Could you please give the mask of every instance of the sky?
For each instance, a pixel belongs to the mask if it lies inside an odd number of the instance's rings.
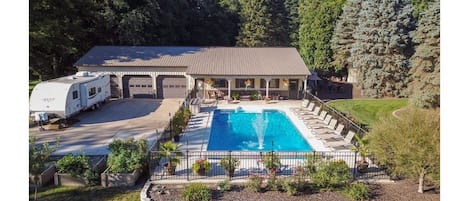
[[[2,91],[0,109],[2,136],[1,156],[3,161],[0,166],[3,182],[0,182],[2,192],[0,196],[0,200],[28,200],[28,108],[28,42],[29,33],[28,28],[28,1],[9,1],[0,7],[0,19],[2,27],[0,42],[0,55],[3,72],[0,81]],[[468,168],[468,149],[469,135],[467,131],[467,118],[469,99],[467,99],[469,92],[466,81],[469,81],[469,67],[467,62],[469,42],[469,33],[467,24],[469,1],[442,1],[441,6],[441,132],[441,200],[460,200],[465,195],[467,183],[469,179]]]

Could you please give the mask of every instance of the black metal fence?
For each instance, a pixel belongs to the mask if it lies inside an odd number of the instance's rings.
[[[358,180],[367,179],[389,179],[385,171],[369,161],[369,166],[365,173],[357,170],[357,162],[360,158],[357,152],[350,151],[338,152],[252,152],[230,151],[189,151],[187,150],[182,152],[183,156],[179,158],[179,162],[176,167],[174,175],[168,174],[167,159],[160,157],[160,152],[156,151],[151,151],[151,159],[157,162],[150,180],[188,180],[186,181],[205,179],[230,179],[234,180],[239,179],[245,179],[252,174],[258,174],[268,176],[269,170],[263,158],[266,157],[278,156],[281,165],[276,169],[277,176],[288,176],[294,174],[297,168],[306,166],[308,157],[312,157],[321,160],[343,160],[350,167],[350,171],[354,179]],[[239,166],[236,167],[232,177],[228,176],[228,171],[222,167],[221,162],[222,158],[233,158],[239,160]],[[211,169],[204,174],[200,174],[193,171],[192,167],[195,162],[200,159],[207,160],[210,164]]]

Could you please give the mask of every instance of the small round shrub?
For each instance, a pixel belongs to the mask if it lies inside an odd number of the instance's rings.
[[[260,192],[262,188],[263,178],[261,176],[253,174],[254,175],[250,175],[247,183],[246,186],[248,189],[254,192]]]
[[[56,166],[57,168],[59,173],[67,173],[72,175],[73,176],[84,176],[84,175],[86,171],[91,169],[89,162],[89,160],[87,156],[83,154],[81,155],[75,155],[69,154],[57,161]]]
[[[182,197],[183,195],[184,200],[189,201],[207,201],[211,200],[211,193],[210,189],[206,186],[200,183],[192,183],[184,187],[182,193]]]
[[[314,184],[321,188],[325,188],[327,189],[344,187],[350,183],[352,179],[352,175],[348,166],[344,161],[341,160],[337,161],[331,161],[321,162],[318,166],[317,171],[312,177]]]
[[[369,189],[367,185],[363,183],[359,182],[360,183],[355,183],[348,186],[345,190],[345,195],[351,199],[351,200],[358,201],[368,200],[370,195]]]
[[[231,190],[231,186],[228,179],[225,179],[225,180],[218,182],[217,185],[218,190],[222,193],[226,191],[230,191]]]
[[[298,183],[291,179],[284,179],[282,183],[282,188],[286,191],[289,196],[293,196],[297,195],[299,188],[299,187]]]

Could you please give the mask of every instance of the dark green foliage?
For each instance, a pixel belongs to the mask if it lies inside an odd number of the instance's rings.
[[[281,191],[282,189],[282,185],[284,181],[282,179],[278,179],[276,175],[277,174],[270,174],[267,181],[267,188],[268,190],[277,191]]]
[[[147,155],[147,140],[143,139],[136,141],[132,138],[126,140],[114,139],[113,141],[109,146],[110,153],[107,161],[107,165],[110,173],[130,173],[135,170],[139,168],[143,168],[146,163]]]
[[[379,1],[363,1],[358,20],[359,25],[354,36],[356,41],[353,45],[351,52],[351,60],[354,68],[359,70],[359,82],[362,88],[363,95],[376,98],[381,97],[399,97],[406,96],[405,92],[408,81],[408,72],[410,68],[409,61],[410,55],[413,53],[410,35],[409,33],[414,29],[414,21],[412,17],[412,5],[406,0],[400,1],[384,0]]]
[[[260,176],[255,174],[251,174],[253,175],[249,175],[248,181],[246,185],[247,189],[248,189],[254,192],[260,192],[262,189],[263,177]]]
[[[289,32],[289,23],[288,14],[285,5],[285,0],[271,0],[271,6],[270,10],[271,16],[271,23],[272,23],[269,29],[270,42],[266,45],[271,46],[280,46],[284,47],[290,45]]]
[[[298,0],[285,0],[285,8],[287,13],[288,27],[289,38],[290,42],[290,46],[292,46],[298,48],[299,46],[298,42],[299,32],[299,23],[298,4]]]
[[[275,171],[279,168],[281,164],[280,159],[278,154],[274,152],[268,152],[262,157],[262,161],[265,167],[270,170],[275,170]]]
[[[348,0],[343,7],[343,11],[338,20],[331,41],[331,48],[333,52],[333,57],[332,66],[337,69],[344,68],[348,67],[349,68],[353,66],[350,60],[350,51],[355,41],[354,34],[357,31],[356,28],[358,25],[358,16],[361,6],[362,0]]]
[[[420,15],[428,8],[430,3],[435,1],[433,0],[410,0],[412,4],[414,9],[413,14],[414,17],[420,19]],[[439,4],[439,0],[438,0],[438,4]],[[439,8],[439,5],[438,6]]]
[[[337,161],[328,161],[322,162],[318,165],[316,173],[312,177],[312,182],[316,185],[321,188],[330,189],[343,187],[349,184],[352,179],[352,175],[348,166],[344,161],[341,160]]]
[[[240,14],[241,20],[241,25],[239,35],[237,38],[237,46],[258,47],[269,46],[270,39],[269,32],[272,25],[272,21],[271,19],[272,15],[270,12],[271,2],[268,0],[240,0],[241,8]]]
[[[334,0],[318,1],[314,0],[312,1],[300,1],[299,13],[300,21],[299,43],[300,49],[300,53],[305,61],[306,64],[309,68],[314,69],[320,72],[324,75],[330,75],[338,70],[331,66],[332,51],[330,43],[336,22],[342,11],[342,6],[346,0]]]
[[[369,135],[369,149],[379,162],[381,164],[387,167],[392,176],[420,179],[420,187],[424,187],[423,183],[425,179],[431,180],[434,185],[439,186],[440,158],[440,114],[439,110],[431,109],[426,109],[410,108],[400,113],[398,119],[392,116],[383,119],[374,125]]]
[[[354,201],[360,201],[369,200],[370,196],[370,191],[367,185],[363,183],[359,182],[358,183],[354,183],[348,186],[344,191],[345,195]]]
[[[61,158],[58,162],[57,160],[56,166],[58,170],[58,172],[71,174],[71,175],[76,177],[80,176],[84,176],[84,175],[86,171],[91,169],[89,161],[89,159],[85,154],[77,155],[69,154]]]
[[[417,44],[415,49],[415,53],[411,58],[412,69],[410,70],[412,81],[410,85],[411,90],[410,103],[419,107],[428,108],[435,108],[440,106],[440,25],[440,14],[439,1],[430,4],[430,8],[423,12],[421,17],[419,20],[417,29],[413,36],[413,42]]]
[[[192,183],[185,186],[185,187],[182,192],[182,197],[183,195],[184,200],[189,201],[206,201],[211,200],[211,193],[210,189],[206,186],[200,183]]]

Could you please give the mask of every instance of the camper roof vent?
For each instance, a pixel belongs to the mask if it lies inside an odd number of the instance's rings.
[[[81,77],[88,77],[89,76],[89,72],[87,71],[80,71],[76,73],[76,76]]]

